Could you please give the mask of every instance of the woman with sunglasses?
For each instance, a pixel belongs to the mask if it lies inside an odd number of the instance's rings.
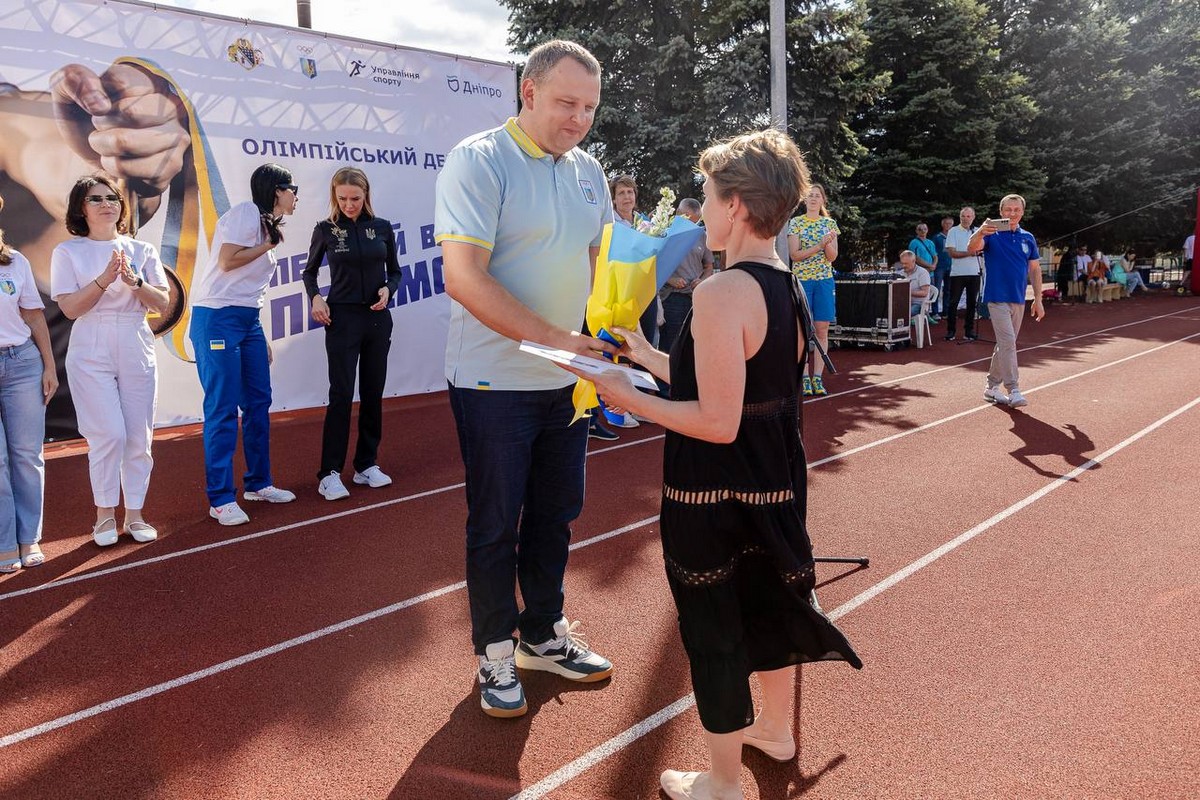
[[[240,406],[243,450],[247,468],[243,478],[245,500],[285,503],[295,500],[295,494],[272,485],[269,448],[270,371],[271,353],[259,318],[266,291],[276,268],[275,248],[283,240],[282,217],[294,213],[299,192],[290,172],[278,164],[261,164],[250,178],[251,200],[234,205],[218,221],[206,269],[194,292],[190,335],[203,392],[203,431],[209,515],[223,526],[247,523],[250,517],[237,505],[232,463],[237,444]]]
[[[0,438],[0,574],[15,572],[21,568],[40,565],[46,560],[38,544],[42,530],[44,486],[43,444],[45,425],[45,406],[56,391],[58,383],[49,332],[30,262],[6,244],[0,229]],[[0,196],[0,211],[5,204]]]
[[[158,531],[143,519],[142,512],[153,464],[151,450],[157,389],[157,368],[154,339],[146,320],[147,310],[162,313],[169,303],[168,281],[155,247],[127,236],[129,208],[117,181],[105,176],[79,178],[69,194],[65,226],[74,237],[56,246],[51,258],[51,295],[67,318],[74,320],[66,358],[66,371],[81,433],[89,444],[89,469],[96,514],[92,537],[99,546],[115,545],[122,530],[139,542],[155,541]],[[119,530],[114,516],[123,492],[125,509],[124,524]]]

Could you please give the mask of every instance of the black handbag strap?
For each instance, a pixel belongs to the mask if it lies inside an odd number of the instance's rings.
[[[790,284],[791,291],[797,311],[797,315],[810,358],[819,355],[828,371],[835,375],[837,370],[827,353],[818,340],[815,331],[815,326],[805,293],[800,286],[798,278],[792,273]],[[798,368],[803,369],[803,361]]]

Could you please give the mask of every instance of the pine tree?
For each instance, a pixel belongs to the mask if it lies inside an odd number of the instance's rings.
[[[868,0],[865,30],[870,42],[866,59],[867,74],[889,74],[892,80],[887,92],[856,121],[855,127],[868,154],[850,189],[864,212],[867,232],[892,261],[911,237],[917,221],[933,222],[944,213],[955,213],[964,204],[977,205],[982,213],[1008,192],[1019,192],[1032,201],[1042,192],[1043,178],[1032,162],[1030,153],[1017,134],[1036,114],[1020,76],[1000,68],[998,28],[978,0]]]

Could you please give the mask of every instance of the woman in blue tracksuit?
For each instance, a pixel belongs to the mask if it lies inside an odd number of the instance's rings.
[[[210,503],[210,516],[223,525],[238,525],[250,520],[237,503],[233,477],[233,459],[237,444],[239,407],[241,411],[242,441],[247,470],[243,478],[245,500],[283,503],[295,500],[295,494],[272,485],[269,454],[270,352],[259,317],[267,289],[276,268],[275,247],[283,240],[282,217],[294,213],[298,191],[289,171],[275,163],[258,166],[250,178],[252,200],[235,205],[219,219],[206,270],[194,292],[190,334],[204,396],[204,442],[207,492]]]

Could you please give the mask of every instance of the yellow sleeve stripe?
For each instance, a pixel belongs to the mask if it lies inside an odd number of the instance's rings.
[[[465,243],[480,247],[489,251],[493,251],[494,243],[465,235],[449,234],[435,234],[435,243],[440,244],[446,241]]]

